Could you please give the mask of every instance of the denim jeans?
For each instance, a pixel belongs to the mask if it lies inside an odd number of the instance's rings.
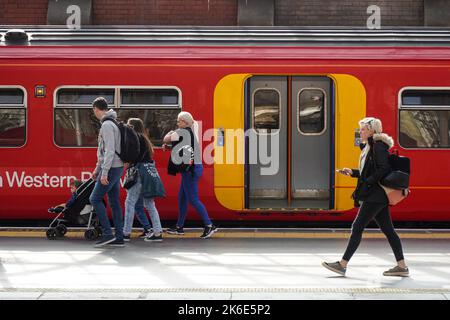
[[[125,220],[123,232],[124,234],[128,235],[131,233],[134,217],[136,210],[136,205],[142,198],[144,207],[148,210],[152,224],[154,233],[158,234],[162,232],[162,228],[158,212],[156,208],[155,203],[153,198],[143,198],[141,193],[142,189],[142,184],[141,179],[138,175],[137,183],[127,190],[127,195],[125,203]]]
[[[108,202],[112,210],[112,215],[115,228],[115,235],[116,239],[121,240],[123,239],[123,215],[119,197],[120,197],[120,179],[123,173],[123,167],[110,168],[108,175],[109,185],[102,185],[100,181],[101,175],[99,175],[92,193],[91,192],[90,201],[97,215],[102,228],[103,236],[112,236],[111,225],[106,212],[106,208],[103,202],[105,194],[107,194]]]
[[[188,203],[190,203],[194,207],[201,217],[203,221],[205,226],[212,224],[205,207],[199,199],[198,192],[198,186],[199,180],[202,175],[203,171],[203,166],[200,164],[194,164],[194,175],[190,172],[182,172],[182,179],[178,197],[179,207],[179,214],[177,224],[178,227],[183,227],[187,215]]]
[[[145,230],[150,230],[152,227],[148,219],[145,211],[144,210],[144,199],[142,195],[143,194],[141,194],[135,206],[135,214],[138,220]]]

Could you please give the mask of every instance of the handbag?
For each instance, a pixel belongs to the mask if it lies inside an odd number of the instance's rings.
[[[380,183],[381,188],[382,187],[386,194],[388,199],[389,205],[389,206],[393,206],[399,203],[407,197],[408,197],[410,193],[411,193],[409,189],[404,189],[402,190],[389,188],[385,186]]]
[[[137,183],[138,176],[139,172],[137,167],[136,166],[132,166],[128,168],[127,169],[123,187],[126,189],[129,189]]]
[[[146,163],[142,164],[142,169],[145,173],[143,176],[143,185],[142,194],[144,198],[150,198],[165,197],[166,193],[165,192],[164,186],[155,165],[155,161]]]
[[[396,152],[389,154],[389,162],[391,166],[392,170],[388,175],[381,180],[381,183],[385,186],[389,188],[400,190],[409,189],[410,165],[410,159],[403,156],[399,156],[398,151],[394,151]]]
[[[407,172],[399,171],[404,168],[394,167],[394,170],[387,174],[379,183],[379,184],[385,192],[387,197],[389,206],[393,206],[396,205],[408,197],[410,193],[409,186],[409,159],[404,158],[407,162],[408,169],[407,167]],[[399,158],[398,154],[394,155],[390,154],[389,161],[392,169],[393,166],[392,159],[394,157]],[[376,165],[375,152],[372,151],[375,167],[377,170]],[[394,185],[394,188],[390,187]]]

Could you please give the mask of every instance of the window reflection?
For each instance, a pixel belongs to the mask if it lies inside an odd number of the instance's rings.
[[[24,92],[18,88],[0,88],[0,147],[20,147],[24,145],[26,141],[26,109],[24,103]]]
[[[144,125],[147,130],[151,141],[154,145],[158,147],[162,146],[162,141],[165,134],[172,130],[176,130],[177,114],[182,110],[178,108],[172,109],[132,109],[120,108],[118,112],[118,119],[125,122],[130,118],[140,118],[144,123]]]
[[[324,130],[325,126],[325,103],[324,94],[321,90],[315,89],[303,89],[299,95],[299,111],[298,115],[299,119],[299,128],[301,133],[308,134],[316,134],[320,133]]]
[[[406,148],[449,148],[450,133],[449,129],[450,115],[450,111],[446,110],[400,110],[400,134],[399,139],[402,146]]]
[[[54,111],[55,131],[55,142],[58,146],[69,147],[96,147],[100,127],[100,123],[96,118],[92,110],[92,104],[93,100],[100,96],[105,97],[112,108],[113,106],[115,89],[97,89],[71,88],[59,90],[57,94],[57,103]],[[171,130],[175,129],[177,116],[181,109],[178,104],[179,98],[179,94],[177,90],[171,89],[121,89],[122,103],[115,111],[117,112],[119,121],[127,122],[130,117],[134,117],[142,119],[152,141],[155,146],[161,146],[164,135]]]
[[[259,133],[263,129],[265,130],[280,129],[280,98],[279,94],[276,90],[270,89],[263,89],[257,90],[254,94],[254,117],[253,126]]]
[[[450,133],[449,129],[450,115],[450,90],[438,89],[429,88],[431,89],[410,89],[402,91],[401,102],[399,116],[400,121],[399,126],[399,141],[402,146],[406,148],[450,148]]]

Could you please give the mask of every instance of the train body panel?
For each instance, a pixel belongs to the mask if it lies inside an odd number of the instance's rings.
[[[218,99],[225,99],[225,95],[215,96],[216,91],[223,78],[241,74],[242,84],[233,101],[242,101],[241,109],[249,108],[246,101],[246,80],[259,76],[284,77],[327,77],[333,85],[334,122],[336,133],[343,125],[347,130],[345,135],[332,137],[333,160],[341,151],[342,159],[351,161],[345,166],[356,167],[360,150],[353,144],[354,135],[348,133],[358,128],[357,122],[350,123],[346,117],[374,116],[383,120],[383,129],[394,138],[395,148],[412,160],[411,196],[392,210],[394,220],[409,221],[450,221],[450,160],[450,149],[419,149],[399,147],[399,96],[405,88],[450,88],[450,48],[359,48],[326,48],[226,47],[158,47],[125,48],[121,47],[2,47],[0,51],[0,87],[15,86],[24,88],[26,97],[26,141],[23,147],[1,147],[0,196],[0,219],[51,219],[46,209],[69,198],[67,185],[69,176],[86,179],[96,163],[96,147],[60,147],[55,140],[55,101],[59,89],[72,87],[99,88],[124,88],[131,87],[162,88],[173,87],[179,89],[181,109],[191,112],[204,129],[216,128],[217,119],[226,118],[228,114],[214,114]],[[206,164],[200,187],[200,194],[213,220],[234,221],[266,221],[269,227],[271,221],[351,221],[357,211],[349,206],[349,196],[356,181],[332,175],[333,208],[321,210],[304,208],[296,209],[245,208],[245,191],[240,191],[238,210],[229,209],[219,197],[227,197],[227,191],[218,197],[217,185],[227,180],[227,171],[217,178],[215,164]],[[177,195],[181,177],[167,176],[166,169],[169,153],[156,148],[155,161],[167,191],[167,198],[156,201],[162,220],[174,220],[177,216]],[[352,89],[345,86],[344,75],[360,81],[364,93],[352,102]],[[348,96],[345,112],[338,110],[340,94]],[[35,97],[36,86],[45,86],[45,97]],[[203,144],[204,150],[212,142],[210,137]],[[238,187],[246,188],[243,176]],[[335,161],[332,168],[345,164]],[[199,219],[190,210],[190,218]],[[122,201],[126,194],[123,189]]]

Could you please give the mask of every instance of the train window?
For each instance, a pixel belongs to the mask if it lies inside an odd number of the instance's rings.
[[[154,146],[158,147],[162,146],[164,134],[176,128],[177,115],[181,110],[179,91],[175,89],[155,88],[143,88],[135,89],[125,88],[120,90],[121,102],[118,114],[119,119],[126,122],[130,118],[134,117],[142,119],[145,127],[148,131],[151,140]]]
[[[57,105],[62,105],[77,106],[79,105],[92,107],[92,102],[98,97],[104,97],[107,101],[110,106],[114,108],[114,97],[115,89],[100,89],[88,88],[86,89],[70,88],[59,89],[57,96]]]
[[[450,107],[450,91],[446,90],[406,90],[402,92],[402,105],[405,106],[409,105],[412,106],[422,105],[423,106],[446,106]]]
[[[18,105],[23,106],[24,102],[24,94],[22,90],[17,88],[1,88],[0,91],[0,104],[3,105]]]
[[[107,99],[109,106],[114,108],[115,94],[115,88],[61,88],[56,93],[56,103],[54,111],[54,135],[56,145],[63,147],[97,147],[97,140],[100,124],[96,118],[92,110],[92,101],[101,96]]]
[[[322,134],[325,129],[325,93],[320,89],[314,89],[306,88],[308,89],[303,89],[299,92],[298,105],[298,128],[301,133],[309,135],[314,134]]]
[[[253,101],[253,128],[259,133],[269,133],[273,130],[276,130],[280,128],[280,96],[279,92],[273,89],[259,89],[254,92]]]
[[[101,125],[92,112],[92,103],[95,98],[102,96],[106,98],[110,106],[117,112],[118,120],[127,122],[129,118],[134,117],[142,119],[153,143],[157,147],[161,146],[164,135],[171,130],[175,129],[177,116],[181,109],[179,92],[175,89],[155,88],[63,88],[57,91],[54,114],[55,128],[55,142],[58,146],[69,147],[96,147],[98,132]],[[121,103],[117,106],[113,103],[117,100]],[[121,97],[116,100],[116,93]]]
[[[20,147],[24,145],[26,140],[26,116],[25,95],[23,90],[18,88],[0,88],[0,147]]]
[[[450,148],[450,90],[440,90],[432,89],[428,90],[423,89],[419,90],[404,90],[401,95],[399,115],[399,142],[402,147],[407,148]]]
[[[174,89],[121,89],[121,106],[132,106],[136,105],[155,106],[171,106],[178,107],[178,91]]]
[[[450,110],[400,110],[400,128],[399,141],[401,146],[405,148],[450,148],[449,139],[450,141]]]

